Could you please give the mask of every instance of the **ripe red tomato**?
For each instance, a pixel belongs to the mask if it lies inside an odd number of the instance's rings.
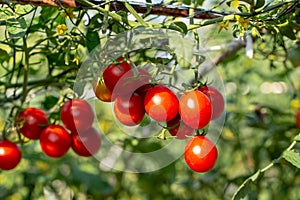
[[[153,87],[151,84],[147,83],[148,84],[143,84],[143,85],[137,88],[135,92],[139,94],[144,99],[145,96],[149,89]]]
[[[299,107],[296,113],[295,120],[296,118],[296,124],[299,129],[300,129],[300,109]]]
[[[216,119],[221,116],[221,115],[224,111],[224,99],[222,95],[219,90],[212,86],[203,86],[199,88],[199,90],[209,97],[209,98],[211,102],[212,108],[212,120]]]
[[[65,128],[59,125],[50,125],[43,129],[43,130],[40,136],[40,145],[43,152],[47,155],[51,157],[55,157],[56,158],[61,157],[66,154],[69,149],[71,145],[71,136],[65,129]]]
[[[8,140],[4,139],[5,140],[0,141],[0,169],[3,170],[10,170],[14,168],[20,163],[22,156],[21,150],[19,148],[16,144]]]
[[[151,77],[150,73],[147,71],[143,69],[140,68],[135,72],[132,70],[127,71],[118,81],[114,88],[113,92],[113,97],[120,96],[129,96],[133,94],[138,88],[148,83]]]
[[[120,96],[116,98],[114,106],[114,112],[117,119],[123,124],[129,126],[134,126],[139,124],[142,120],[145,114],[143,99],[139,94],[135,93],[133,93],[133,95],[128,97],[126,96]]]
[[[94,89],[95,94],[98,99],[104,102],[111,102],[115,99],[112,99],[112,94],[110,90],[108,89],[103,81],[99,81],[101,82],[96,83]]]
[[[18,114],[17,119],[17,124],[19,128],[21,134],[30,139],[36,140],[39,139],[41,133],[43,128],[48,124],[48,120],[46,115],[44,111],[38,108],[30,107],[25,109],[20,113]]]
[[[192,128],[197,129],[199,129],[205,127],[210,121],[212,113],[212,108],[211,103],[208,97],[203,93],[197,90],[193,90],[182,95],[179,101],[179,111],[181,118],[185,124]]]
[[[94,114],[92,108],[88,102],[84,100],[80,99],[73,99],[63,104],[60,116],[63,123],[65,127],[69,130],[73,132],[78,131],[76,132],[84,131],[88,129],[92,126],[94,119]]]
[[[104,68],[103,75],[103,77],[105,84],[110,91],[113,92],[115,86],[123,75],[130,70],[131,70],[131,67],[126,61],[122,62],[125,59],[123,57],[119,57],[121,58],[117,59],[118,62],[121,62],[120,64],[113,64],[108,66]]]
[[[216,162],[218,155],[217,149],[213,142],[206,137],[204,136],[195,136],[195,137],[188,141],[188,142],[185,147],[184,153],[184,157],[187,164],[191,169],[197,172],[206,172],[213,168]]]
[[[166,87],[161,85],[156,85],[148,90],[144,99],[144,106],[146,111],[150,117],[157,121],[164,122],[170,121],[171,120],[177,115],[179,107],[179,102],[177,97],[173,91]]]
[[[81,133],[77,133],[77,132],[71,134],[72,138],[72,142],[71,146],[73,150],[77,155],[85,157],[88,157],[96,154],[100,148],[101,144],[101,140],[100,136],[98,132],[95,128],[91,127],[86,131]]]
[[[194,132],[194,129],[186,125],[181,119],[179,113],[175,118],[167,122],[168,131],[169,131],[172,136],[176,136],[177,139],[184,139],[188,136],[192,136]]]

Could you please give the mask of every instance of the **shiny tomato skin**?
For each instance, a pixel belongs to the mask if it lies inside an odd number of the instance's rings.
[[[296,113],[295,120],[296,118],[296,124],[299,129],[300,129],[300,109],[299,107]]]
[[[144,99],[146,94],[150,88],[151,89],[153,86],[151,84],[147,83],[148,84],[144,84],[136,89],[135,92],[139,94]]]
[[[112,94],[110,90],[107,87],[103,81],[99,81],[101,82],[96,83],[94,89],[95,96],[100,100],[104,102],[111,102],[115,100],[112,98]]]
[[[85,157],[89,157],[94,155],[99,151],[101,144],[101,140],[100,135],[97,130],[93,127],[90,127],[88,130],[83,132],[79,133],[76,132],[71,134],[72,138],[72,141],[71,146],[73,150],[77,155]]]
[[[138,88],[148,83],[149,83],[151,76],[149,72],[144,69],[138,68],[135,73],[133,70],[131,70],[127,71],[118,81],[115,86],[113,92],[112,90],[113,95],[112,93],[113,98],[116,98],[118,96],[129,96],[133,94]]]
[[[39,139],[41,133],[43,129],[48,123],[48,119],[46,113],[42,110],[38,108],[30,107],[28,107],[18,114],[17,119],[17,124],[19,128],[20,133],[26,137],[30,139],[35,140]]]
[[[69,149],[71,145],[71,135],[67,132],[65,128],[59,125],[50,125],[43,129],[43,130],[40,137],[40,145],[42,150],[47,156],[57,158],[61,157],[66,154]]]
[[[187,142],[184,152],[184,156],[186,163],[193,171],[200,172],[206,172],[212,169],[214,166],[216,162],[218,156],[218,152],[216,147],[214,143],[209,139],[205,136],[195,136]]]
[[[193,90],[182,95],[179,101],[179,111],[181,118],[185,124],[192,128],[197,129],[203,128],[204,127],[210,122],[212,113],[212,108],[211,103],[208,97],[203,93],[197,90]]]
[[[93,110],[89,103],[87,101],[80,99],[75,99],[67,101],[63,104],[60,115],[62,121],[65,127],[69,130],[73,132],[78,131],[76,132],[84,131],[88,129],[92,126],[94,119],[94,115]]]
[[[115,86],[123,75],[130,70],[131,70],[131,66],[126,61],[122,62],[124,60],[123,56],[116,60],[121,63],[119,64],[113,64],[108,66],[104,68],[103,75],[104,82],[108,89],[112,92],[114,91]]]
[[[175,118],[167,122],[167,127],[169,132],[172,136],[176,136],[177,139],[185,139],[189,136],[192,136],[195,130],[192,128],[186,125],[181,119],[179,113]]]
[[[20,148],[14,143],[6,139],[0,141],[0,169],[3,170],[9,170],[13,169],[20,163],[22,156],[22,154]]]
[[[199,88],[199,90],[209,97],[210,100],[212,105],[212,120],[216,119],[220,117],[224,111],[224,106],[225,104],[223,96],[218,89],[212,86],[203,86]]]
[[[132,96],[120,96],[116,98],[114,106],[114,112],[116,117],[120,122],[121,123],[127,126],[134,126],[139,124],[142,120],[145,114],[144,106],[143,103],[143,99],[139,94],[135,93],[134,92]]]
[[[162,85],[157,85],[149,89],[145,96],[144,101],[144,106],[147,114],[153,119],[160,122],[166,122],[172,120],[177,115],[179,107],[179,102],[177,97],[174,92],[167,87]]]

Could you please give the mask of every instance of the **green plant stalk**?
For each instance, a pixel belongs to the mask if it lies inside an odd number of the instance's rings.
[[[202,22],[197,24],[193,24],[189,25],[187,29],[190,30],[196,29],[204,26],[211,25],[216,23],[221,22],[225,20],[234,20],[235,18],[236,17],[232,14],[233,15],[229,15],[220,17],[207,20],[202,21]]]
[[[137,20],[141,25],[146,26],[151,26],[146,22],[145,22],[143,18],[140,16],[139,15],[131,5],[126,1],[124,4],[125,4],[125,6],[128,10]]]
[[[129,20],[124,18],[116,13],[111,12],[107,12],[109,13],[107,14],[115,20],[119,22],[123,22],[130,26],[131,27],[133,27],[139,25],[140,23]],[[99,6],[97,6],[91,2],[87,0],[76,0],[76,1],[85,5],[88,6],[95,8],[95,9],[104,14],[104,13],[108,11],[103,8]]]
[[[28,83],[29,67],[29,50],[27,46],[27,42],[25,36],[23,36],[23,43],[24,59],[24,73],[23,82],[23,86],[21,105],[25,102],[27,95],[28,91],[27,90]]]

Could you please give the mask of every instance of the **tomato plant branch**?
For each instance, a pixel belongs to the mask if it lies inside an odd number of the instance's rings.
[[[27,89],[28,84],[29,68],[29,49],[27,47],[27,41],[25,36],[23,36],[23,43],[24,59],[24,72],[23,83],[22,100],[21,99],[22,104],[25,102],[28,90],[27,92]]]

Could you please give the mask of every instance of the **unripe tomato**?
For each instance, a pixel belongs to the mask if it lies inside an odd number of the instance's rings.
[[[117,61],[122,63],[119,64],[113,64],[108,66],[104,68],[103,75],[103,77],[105,84],[110,91],[113,92],[114,90],[115,85],[117,84],[119,80],[124,74],[130,70],[131,70],[131,66],[125,61],[123,63],[124,57],[120,57]]]
[[[181,119],[179,113],[175,118],[167,122],[167,126],[168,130],[172,136],[176,136],[177,139],[184,139],[188,136],[192,136],[194,132],[194,129],[186,125]]]
[[[123,124],[129,126],[133,126],[137,125],[142,121],[145,114],[143,99],[139,94],[135,93],[133,93],[133,95],[128,97],[126,96],[120,96],[116,98],[114,106],[114,112],[117,119]]]
[[[50,125],[43,129],[43,130],[40,136],[40,145],[43,152],[48,156],[56,158],[61,157],[66,154],[69,149],[71,145],[71,136],[65,129],[65,128],[59,125]]]
[[[69,130],[73,132],[78,131],[76,132],[84,131],[88,129],[92,126],[94,119],[94,114],[92,108],[88,102],[84,100],[80,99],[73,99],[63,104],[62,109],[60,115],[62,121],[65,127]]]
[[[300,130],[300,109],[299,107],[296,113],[295,120],[296,118],[296,125]]]
[[[88,157],[96,154],[100,148],[101,144],[101,140],[100,135],[96,129],[94,127],[90,127],[88,130],[83,132],[79,133],[76,132],[71,134],[72,138],[72,142],[71,146],[73,150],[77,155],[85,157]]]
[[[148,90],[144,99],[144,103],[145,109],[149,116],[155,120],[161,122],[166,122],[171,120],[177,115],[179,107],[179,102],[177,97],[174,92],[167,87],[160,85],[156,85]]]
[[[209,99],[205,94],[198,90],[193,90],[182,95],[179,101],[179,111],[181,118],[185,124],[192,128],[197,129],[203,128],[204,127],[210,122],[212,114],[212,108],[211,103]]]
[[[22,156],[21,150],[19,148],[16,144],[10,141],[5,139],[5,140],[0,141],[0,169],[3,170],[10,170],[14,168],[20,163]]]
[[[21,134],[30,139],[35,140],[39,139],[41,133],[43,129],[48,123],[48,119],[44,111],[38,108],[30,107],[25,109],[20,113],[18,114],[17,119],[17,124],[19,128]]]
[[[115,99],[112,99],[112,94],[110,90],[108,89],[103,81],[101,81],[97,83],[96,84],[94,88],[94,90],[96,97],[100,100],[104,102],[111,102]]]
[[[219,90],[212,86],[203,86],[198,89],[205,94],[210,99],[212,107],[212,120],[216,119],[221,116],[224,111],[224,103],[225,105],[224,99],[222,95],[219,91]]]
[[[184,157],[187,164],[191,169],[197,172],[206,172],[213,168],[216,162],[218,155],[217,149],[213,142],[205,136],[195,136],[195,137],[189,140],[185,147],[184,153]]]

